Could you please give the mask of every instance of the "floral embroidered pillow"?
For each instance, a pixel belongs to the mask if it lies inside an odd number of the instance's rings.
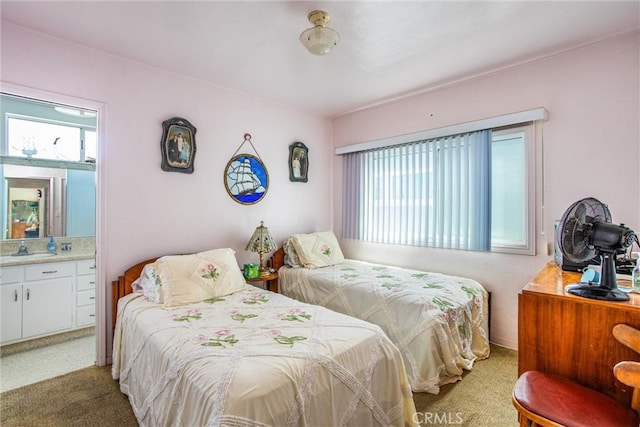
[[[344,262],[345,260],[336,237],[332,231],[324,231],[307,234],[297,234],[291,236],[291,241],[300,260],[303,266],[307,268],[316,268],[334,265]]]
[[[291,238],[288,238],[283,245],[283,250],[285,255],[284,260],[285,265],[294,268],[304,267],[303,266],[296,251]]]
[[[163,285],[164,307],[173,307],[202,301],[206,299],[224,296],[241,290],[245,287],[246,283],[238,266],[235,256],[235,252],[230,248],[217,249],[190,255],[170,256],[162,257],[155,262],[154,266]]]

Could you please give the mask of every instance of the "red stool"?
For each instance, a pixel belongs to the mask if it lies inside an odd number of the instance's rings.
[[[640,406],[640,362],[620,362],[614,368],[614,374],[619,381],[634,388],[631,407],[625,406],[616,400],[595,390],[585,387],[565,378],[536,371],[525,372],[518,378],[513,391],[512,401],[518,412],[520,427],[553,426],[582,427],[640,427],[640,418],[637,413]],[[621,342],[636,351],[640,351],[640,331],[625,325],[616,325],[613,330],[614,336]]]
[[[614,399],[598,392],[561,377],[542,373],[537,371],[529,371],[522,374],[516,383],[513,394],[513,403],[519,413],[521,427],[545,426],[632,427],[638,427],[640,420],[637,415],[630,407],[626,407]]]

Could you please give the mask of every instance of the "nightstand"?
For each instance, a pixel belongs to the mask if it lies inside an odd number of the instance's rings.
[[[245,277],[246,282],[249,283],[262,282],[266,282],[267,288],[270,291],[277,293],[278,291],[278,272],[276,271],[267,275],[266,275],[255,278],[250,279]]]

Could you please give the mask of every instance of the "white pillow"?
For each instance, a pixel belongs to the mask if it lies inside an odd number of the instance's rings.
[[[141,272],[141,276],[132,283],[132,287],[135,292],[142,293],[146,299],[153,302],[162,304],[164,300],[163,297],[162,282],[158,276],[153,264],[146,264]]]
[[[228,248],[211,250],[190,255],[166,256],[159,259],[153,264],[161,281],[164,300],[164,307],[173,307],[202,301],[207,299],[224,296],[242,290],[246,284],[236,260],[234,251]]]
[[[344,262],[345,260],[338,242],[332,230],[307,234],[296,234],[291,236],[291,241],[300,260],[303,266],[307,268],[318,268],[338,264]]]

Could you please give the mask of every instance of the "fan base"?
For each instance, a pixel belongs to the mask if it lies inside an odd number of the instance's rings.
[[[616,288],[613,289],[600,286],[596,283],[592,282],[581,282],[566,286],[565,291],[574,295],[586,298],[609,301],[628,301],[629,297],[626,293]]]

